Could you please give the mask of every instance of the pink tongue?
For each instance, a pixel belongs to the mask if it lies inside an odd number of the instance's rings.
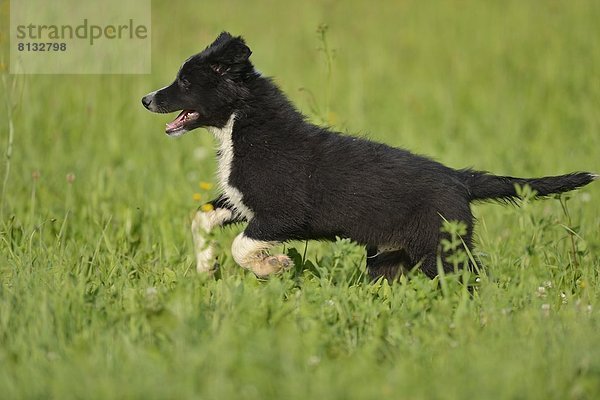
[[[166,124],[166,129],[169,131],[176,129],[182,126],[186,115],[192,111],[187,110],[183,110],[176,118],[176,119],[171,122]]]

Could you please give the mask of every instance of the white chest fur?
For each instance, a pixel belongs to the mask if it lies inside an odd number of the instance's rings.
[[[238,189],[230,185],[229,180],[231,172],[234,153],[232,135],[235,118],[235,114],[232,114],[226,124],[223,128],[207,127],[207,130],[213,134],[219,143],[218,149],[219,153],[217,158],[218,168],[217,173],[220,186],[228,200],[229,204],[239,216],[243,217],[250,221],[254,216],[253,212],[243,203],[243,195]]]

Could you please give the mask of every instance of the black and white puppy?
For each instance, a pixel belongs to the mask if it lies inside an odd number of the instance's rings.
[[[173,83],[143,97],[142,103],[151,112],[166,113],[182,110],[174,120],[166,125],[166,134],[177,136],[203,126],[217,138],[218,178],[223,194],[210,203],[209,211],[198,211],[192,224],[198,271],[211,271],[215,263],[209,232],[216,227],[235,222],[248,222],[247,228],[234,239],[231,253],[238,264],[263,277],[292,266],[291,260],[286,255],[269,255],[268,250],[279,243],[291,240],[333,240],[337,237],[348,238],[366,247],[368,272],[372,278],[383,276],[392,279],[405,269],[418,265],[428,277],[437,275],[437,260],[439,255],[446,271],[453,269],[440,252],[441,228],[444,219],[464,222],[468,226],[464,241],[470,247],[473,225],[470,203],[479,200],[515,200],[518,196],[515,185],[528,185],[540,196],[565,192],[585,185],[598,178],[595,174],[580,172],[559,176],[529,179],[498,176],[470,169],[456,170],[405,150],[355,137],[346,136],[309,123],[270,79],[260,75],[249,60],[251,51],[242,38],[223,32],[208,48],[184,61]]]

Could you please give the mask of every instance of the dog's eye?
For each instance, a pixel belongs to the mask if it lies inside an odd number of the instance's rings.
[[[220,64],[211,64],[210,66],[213,71],[220,75],[223,75],[230,69]]]
[[[183,77],[179,77],[178,80],[178,84],[181,86],[185,87],[189,87],[190,85],[190,81]]]

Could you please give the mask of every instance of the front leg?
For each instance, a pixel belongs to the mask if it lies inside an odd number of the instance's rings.
[[[214,246],[214,242],[211,238],[211,232],[217,227],[236,222],[243,222],[244,219],[236,215],[235,211],[228,205],[226,199],[220,195],[220,197],[202,206],[196,213],[192,221],[191,227],[196,258],[196,268],[199,273],[208,273],[213,272],[217,267]]]
[[[269,255],[268,250],[282,242],[278,240],[269,240],[274,236],[271,230],[260,229],[257,221],[253,220],[246,229],[235,238],[232,245],[232,255],[235,261],[242,267],[251,270],[258,278],[264,278],[270,275],[280,272],[293,266],[292,260],[287,256],[282,254],[278,255]]]

